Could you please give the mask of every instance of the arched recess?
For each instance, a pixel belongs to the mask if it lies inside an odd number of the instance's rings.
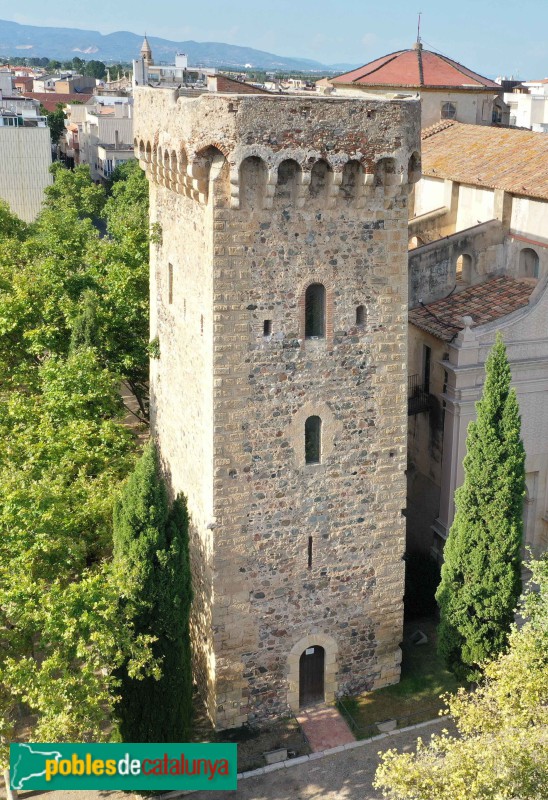
[[[143,141],[144,140],[140,140],[138,144],[139,152],[139,159],[145,162],[146,158],[145,145]]]
[[[311,172],[309,188],[309,193],[310,197],[322,201],[327,198],[330,186],[333,180],[333,172],[331,167],[326,160],[320,159],[314,163]]]
[[[267,175],[268,170],[264,161],[260,158],[256,156],[251,156],[244,159],[241,163],[239,170],[239,188],[240,208],[250,210],[258,210],[262,208],[266,191]]]
[[[178,166],[177,181],[177,187],[179,192],[183,193],[187,184],[187,176],[188,158],[185,148],[181,147],[178,154],[177,161]]]
[[[415,151],[411,155],[408,162],[408,183],[416,183],[420,179],[422,170],[421,165],[421,158],[419,153]]]
[[[520,251],[519,258],[519,276],[527,278],[538,278],[539,272],[539,257],[536,251],[531,248],[524,248]]]
[[[224,155],[218,148],[212,145],[200,150],[196,155],[192,163],[192,172],[193,178],[197,183],[198,192],[202,196],[198,199],[205,203],[208,203],[213,190],[226,200],[229,180],[228,165]]]
[[[358,160],[350,160],[344,165],[341,184],[339,192],[343,199],[350,201],[356,199],[359,195],[360,186],[363,182],[363,170],[362,166]]]
[[[145,162],[150,163],[152,159],[152,148],[151,144],[148,140],[145,147]]]
[[[171,188],[171,173],[170,154],[168,150],[166,149],[163,156],[163,183],[166,188]]]
[[[421,246],[425,243],[423,239],[419,236],[415,235],[411,235],[409,238],[408,243],[408,249],[414,249]]]
[[[151,172],[152,176],[155,181],[159,181],[160,173],[160,162],[159,164],[160,153],[156,144],[152,145],[151,160]]]
[[[156,153],[156,176],[158,183],[163,184],[164,180],[164,158],[163,149],[160,147],[158,147]]]
[[[395,182],[396,164],[395,159],[391,158],[382,158],[375,164],[375,177],[374,182],[375,186],[385,186]]]
[[[469,285],[471,281],[472,273],[472,259],[469,254],[463,253],[458,258],[456,262],[456,268],[455,277],[457,282]]]
[[[288,691],[287,700],[288,704],[293,711],[298,711],[299,707],[300,661],[302,655],[307,649],[318,646],[324,649],[324,699],[326,704],[334,702],[337,689],[337,663],[338,649],[336,641],[330,636],[322,633],[314,633],[298,640],[291,649],[288,658]]]
[[[170,186],[175,192],[177,188],[178,170],[178,164],[176,150],[172,150],[170,157]]]
[[[294,159],[286,159],[280,163],[278,167],[277,180],[274,201],[280,204],[290,204],[295,202],[301,178],[301,167]]]

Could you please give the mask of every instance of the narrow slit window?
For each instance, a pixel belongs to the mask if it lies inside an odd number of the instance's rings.
[[[305,299],[305,338],[321,338],[325,337],[325,307],[326,305],[325,298],[326,293],[324,285],[315,283],[308,286],[306,290]]]
[[[313,541],[313,537],[309,535],[308,540],[308,568],[312,568],[312,555]]]
[[[356,325],[362,327],[365,323],[365,305],[359,305],[356,309]]]
[[[267,337],[271,335],[272,331],[272,321],[270,320],[264,320],[263,325],[263,336]]]
[[[317,416],[310,416],[305,423],[305,460],[306,464],[317,464],[321,463],[321,419]]]
[[[173,266],[170,262],[168,265],[168,303],[172,305],[173,299]]]
[[[203,335],[204,327],[204,319],[203,315],[201,315],[200,320],[200,331],[201,335]]]

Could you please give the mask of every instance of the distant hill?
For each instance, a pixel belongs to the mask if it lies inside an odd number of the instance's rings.
[[[13,57],[46,57],[63,61],[69,60],[76,56],[88,60],[95,59],[110,63],[119,61],[128,62],[138,57],[144,35],[123,31],[104,35],[96,31],[67,28],[31,26],[0,20],[0,56]],[[313,60],[297,58],[288,58],[250,48],[214,42],[199,42],[191,41],[175,42],[147,35],[155,62],[174,63],[175,53],[180,52],[188,54],[190,66],[230,67],[239,68],[249,65],[270,70],[289,70],[342,72],[355,66],[350,64],[325,65]]]

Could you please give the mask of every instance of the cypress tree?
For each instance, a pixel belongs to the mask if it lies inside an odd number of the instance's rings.
[[[480,674],[479,665],[494,657],[504,649],[521,589],[521,563],[520,552],[523,532],[522,509],[525,490],[525,455],[520,433],[520,417],[515,391],[510,388],[511,374],[502,337],[499,333],[486,363],[486,375],[482,398],[476,405],[478,418],[468,426],[467,454],[464,460],[465,481],[455,494],[456,515],[445,546],[441,580],[436,596],[440,610],[440,624],[438,630],[438,648],[448,666],[460,679],[477,680]]]
[[[130,676],[126,665],[117,672],[121,681],[120,698],[117,708],[121,737],[124,741],[141,742],[183,742],[189,738],[192,706],[192,684],[189,627],[190,604],[192,599],[188,550],[188,517],[185,498],[178,497],[169,510],[165,483],[160,475],[155,447],[149,443],[145,448],[142,456],[125,486],[114,508],[114,561],[120,586],[121,603],[128,605],[136,633],[158,637],[152,646],[153,656],[161,660],[161,676],[158,680],[151,676],[139,679]]]

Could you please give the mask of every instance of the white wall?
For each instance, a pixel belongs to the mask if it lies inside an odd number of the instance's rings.
[[[8,202],[12,212],[28,223],[33,221],[41,209],[44,188],[52,183],[52,177],[49,172],[51,161],[51,144],[49,128],[0,127],[0,197]]]
[[[456,230],[459,231],[468,228],[495,218],[494,207],[494,191],[474,186],[469,186],[461,184],[459,188],[459,195]]]
[[[445,192],[445,180],[433,178],[423,176],[414,186],[415,197],[414,214],[417,216],[442,207],[444,206],[446,201]]]
[[[545,242],[548,241],[548,202],[524,197],[513,197],[511,221],[511,228],[512,232],[527,236],[531,238],[537,237]]]

